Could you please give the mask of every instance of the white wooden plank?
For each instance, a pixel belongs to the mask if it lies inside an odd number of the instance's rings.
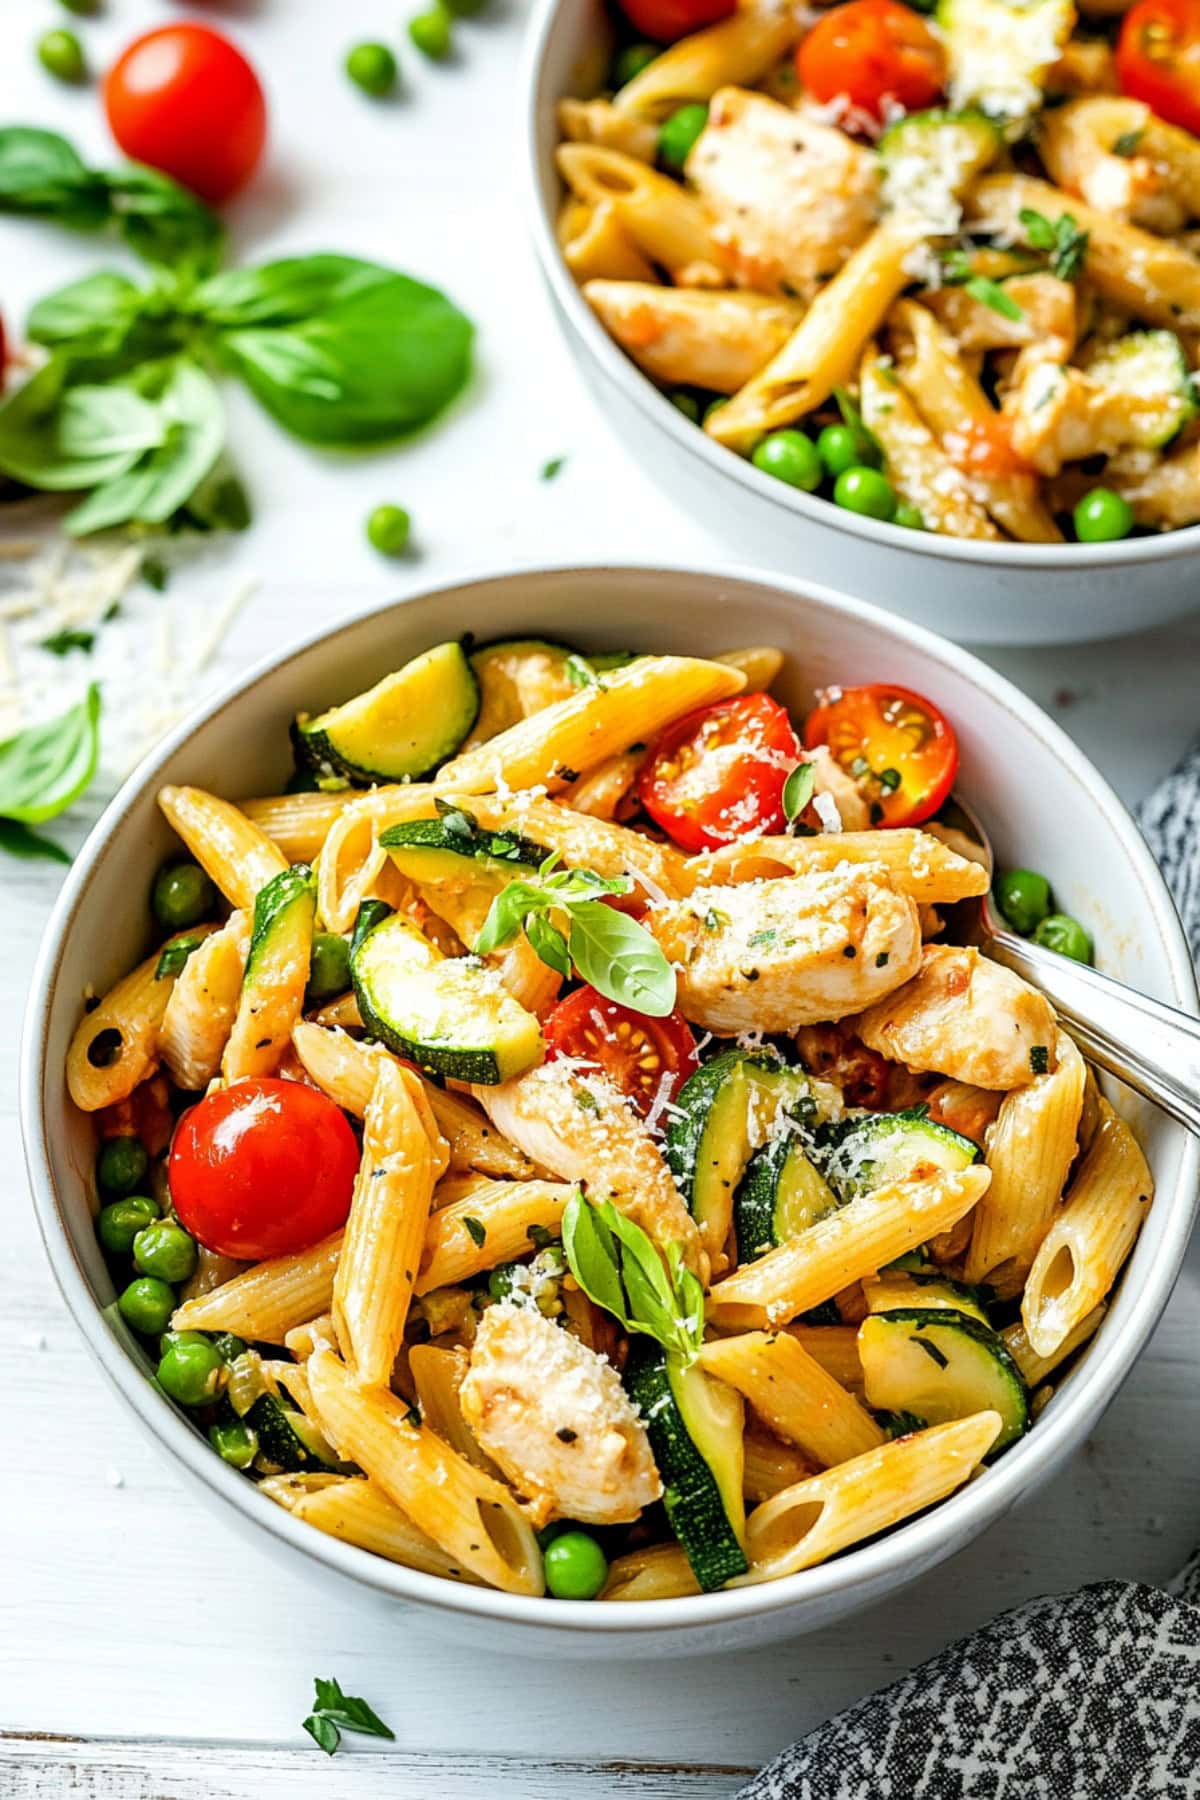
[[[340,1749],[333,1768],[320,1751],[263,1750],[257,1746],[61,1741],[0,1737],[0,1791],[10,1800],[60,1800],[65,1792],[84,1800],[260,1800],[264,1793],[286,1793],[290,1800],[327,1800],[334,1791],[343,1800],[495,1800],[498,1795],[514,1800],[606,1800],[619,1794],[629,1800],[727,1800],[751,1771],[737,1768],[673,1769],[660,1765],[605,1762],[586,1766],[577,1762],[504,1757],[483,1759]]]

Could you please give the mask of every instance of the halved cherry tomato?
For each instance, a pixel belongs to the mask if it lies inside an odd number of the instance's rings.
[[[1116,50],[1116,68],[1122,93],[1149,105],[1160,118],[1200,135],[1200,0],[1141,0],[1125,14]]]
[[[570,1057],[594,1063],[627,1095],[644,1118],[656,1103],[670,1102],[691,1073],[699,1066],[693,1033],[677,1010],[664,1018],[651,1018],[608,999],[589,986],[583,986],[555,1006],[542,1025],[550,1057]]]
[[[153,30],[132,41],[109,71],[104,82],[104,104],[112,133],[126,155],[168,174],[213,205],[226,200],[248,182],[260,158],[266,136],[266,103],[257,75],[245,56],[224,36],[207,25],[180,23]]]
[[[180,1220],[202,1245],[221,1254],[253,1260],[301,1251],[340,1227],[348,1216],[360,1155],[355,1135],[344,1114],[326,1095],[299,1082],[267,1078],[241,1081],[207,1096],[183,1116],[175,1135],[169,1162],[169,1189]]]
[[[688,714],[667,727],[651,746],[639,778],[638,793],[641,804],[660,827],[683,849],[690,852],[716,848],[747,836],[781,831],[787,823],[781,796],[788,774],[802,757],[801,746],[786,709],[765,694],[740,695]]]
[[[939,710],[929,701],[907,689],[888,684],[827,689],[805,725],[805,743],[810,748],[826,743],[838,763],[855,778],[871,800],[873,822],[891,827],[916,824],[933,816],[950,792],[959,763],[956,734]]]
[[[620,0],[621,7],[639,34],[664,44],[671,43],[688,34],[731,15],[736,9],[737,0]]]
[[[882,121],[887,100],[910,112],[930,106],[943,91],[946,59],[939,44],[917,13],[897,0],[850,0],[829,10],[804,37],[796,52],[796,68],[802,85],[818,102],[825,103],[844,95],[858,109]]]

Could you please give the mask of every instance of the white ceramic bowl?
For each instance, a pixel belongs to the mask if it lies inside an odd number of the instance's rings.
[[[521,96],[525,186],[537,254],[555,306],[582,372],[615,433],[647,474],[683,509],[728,539],[734,554],[783,573],[835,583],[962,642],[997,644],[1068,643],[1141,630],[1183,615],[1197,606],[1194,557],[1200,552],[1200,527],[1109,544],[1045,546],[966,541],[913,531],[863,518],[760,472],[748,461],[718,445],[684,417],[608,335],[587,305],[562,258],[554,228],[563,188],[555,167],[556,103],[561,97],[595,92],[603,77],[613,33],[600,0],[541,0],[527,38]]]
[[[1183,934],[1153,862],[1120,802],[1071,742],[1029,700],[971,656],[896,618],[823,589],[756,576],[691,570],[591,567],[469,579],[348,623],[255,670],[181,726],[131,778],[104,814],[74,863],[45,935],[33,978],[23,1045],[21,1104],[30,1179],[46,1247],[62,1291],[96,1358],[154,1438],[226,1515],[301,1565],[355,1579],[379,1595],[416,1603],[465,1633],[484,1623],[514,1650],[595,1656],[694,1652],[779,1638],[815,1628],[882,1596],[946,1558],[1058,1469],[1079,1445],[1129,1370],[1165,1305],[1182,1258],[1196,1200],[1198,1145],[1161,1115],[1140,1111],[1136,1123],[1156,1177],[1157,1197],[1102,1332],[1029,1435],[978,1480],[926,1515],[838,1560],[773,1584],[687,1599],[619,1606],[529,1600],[442,1581],[386,1563],[297,1523],[217,1458],[201,1435],[151,1387],[133,1340],[100,1312],[114,1293],[92,1226],[93,1131],[65,1095],[64,1058],[89,983],[101,992],[149,950],[146,897],[155,869],[174,842],[154,803],[162,782],[196,782],[233,797],[277,790],[290,771],[286,728],[295,710],[331,705],[449,633],[543,636],[589,646],[708,652],[757,641],[785,647],[789,659],[780,692],[801,711],[818,684],[891,678],[928,694],[955,721],[962,748],[961,791],[989,822],[1000,854],[1046,870],[1064,906],[1094,928],[1103,963],[1145,991],[1190,1010],[1197,994]]]

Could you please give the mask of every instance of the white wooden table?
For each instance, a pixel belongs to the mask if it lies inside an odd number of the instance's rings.
[[[271,1794],[471,1800],[478,1796],[720,1796],[781,1744],[1002,1609],[1031,1595],[1110,1576],[1163,1580],[1200,1536],[1200,1353],[1195,1342],[1200,1256],[1195,1252],[1155,1340],[1085,1451],[1046,1493],[920,1586],[850,1622],[781,1650],[643,1667],[495,1661],[485,1639],[453,1648],[410,1616],[376,1611],[353,1592],[334,1599],[284,1571],[202,1506],[126,1415],[90,1363],[47,1272],[25,1193],[14,1108],[17,1027],[29,962],[59,877],[50,865],[0,865],[8,951],[0,966],[0,1165],[10,1172],[0,1255],[0,1360],[6,1445],[0,1489],[0,1731],[0,1795],[229,1800]],[[285,440],[239,395],[229,394],[230,439],[255,501],[256,525],[243,539],[197,558],[161,600],[144,589],[130,600],[124,653],[150,667],[164,615],[190,628],[244,576],[260,583],[192,697],[296,636],[420,582],[527,558],[703,557],[731,550],[669,509],[613,443],[566,359],[532,269],[511,175],[514,78],[522,21],[497,0],[487,19],[462,27],[460,60],[435,70],[407,50],[405,97],[376,107],[338,73],[347,39],[396,32],[396,1],[230,0],[209,10],[244,40],[269,82],[274,109],[271,167],[233,222],[239,257],[331,248],[381,258],[443,284],[479,323],[479,377],[448,423],[424,442],[367,460],[322,458]],[[1059,715],[1132,803],[1169,766],[1195,728],[1200,622],[1107,645],[992,659]],[[35,66],[31,41],[59,17],[49,0],[5,0],[0,19],[0,119],[60,124],[99,160],[109,154],[93,93],[58,90]],[[99,263],[103,247],[39,226],[0,222],[0,304],[11,326],[37,295]],[[349,1746],[332,1770],[299,1729],[318,1673],[369,1699],[397,1731],[395,1749]],[[360,520],[379,499],[398,499],[413,513],[420,561],[396,569],[365,547]],[[98,67],[135,31],[168,15],[159,0],[108,0],[103,20],[79,25]],[[76,844],[119,771],[108,765],[94,796],[59,832]],[[555,482],[537,479],[554,455],[568,458]],[[79,657],[62,679],[83,679]],[[843,585],[855,588],[852,550]]]

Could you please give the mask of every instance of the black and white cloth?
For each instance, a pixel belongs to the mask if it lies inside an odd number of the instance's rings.
[[[1200,1556],[1199,1552],[1166,1590],[1118,1580],[1092,1584],[1073,1594],[1029,1601],[943,1651],[900,1680],[843,1712],[782,1753],[741,1791],[736,1800],[1200,1800]],[[1172,890],[1194,955],[1200,960],[1200,742],[1139,809],[1139,824]]]

